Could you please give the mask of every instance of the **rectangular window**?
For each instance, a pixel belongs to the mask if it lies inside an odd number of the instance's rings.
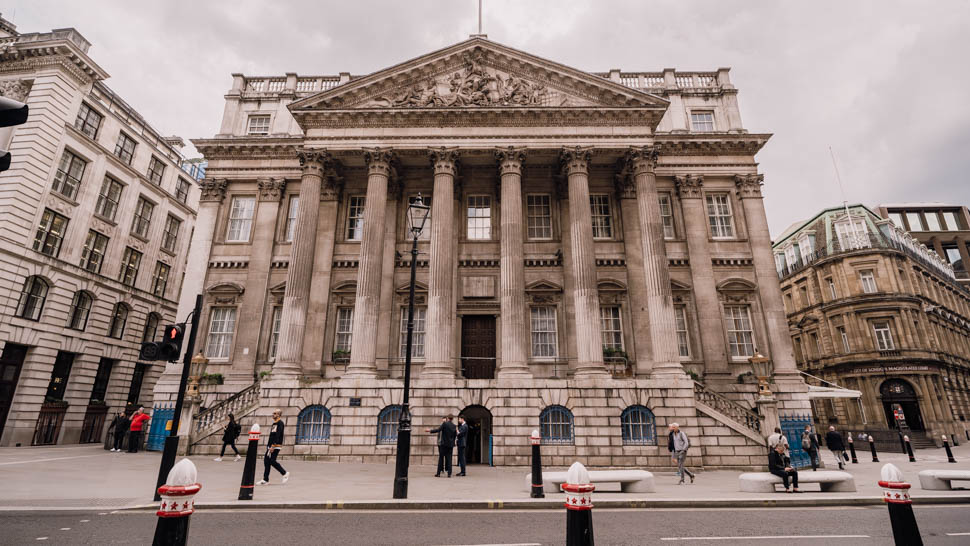
[[[779,273],[779,274],[785,270],[786,264],[786,259],[784,253],[779,252],[774,254],[776,269]]]
[[[271,334],[269,352],[269,360],[275,360],[278,349],[281,325],[282,306],[274,306],[272,311]]]
[[[813,332],[809,335],[812,341],[812,347],[815,352],[814,354],[815,358],[820,358],[822,354],[819,338],[817,334]]]
[[[140,266],[140,261],[142,257],[142,253],[130,247],[126,247],[122,261],[119,279],[125,286],[133,286],[137,277],[138,270]]]
[[[284,229],[284,241],[289,242],[293,241],[299,204],[299,196],[298,195],[290,197]]]
[[[234,197],[232,201],[226,238],[226,242],[248,242],[249,240],[255,205],[255,198],[251,197]]]
[[[895,349],[890,327],[888,322],[876,322],[872,324],[875,336],[877,349],[880,351],[889,351]]]
[[[728,193],[710,194],[706,196],[706,201],[708,212],[709,221],[712,238],[718,239],[733,238],[734,234],[731,206]]]
[[[960,230],[960,225],[956,213],[952,211],[944,211],[943,214],[943,218],[946,226],[945,229],[949,231],[955,231]]]
[[[811,234],[807,234],[800,238],[798,243],[799,251],[802,261],[807,264],[811,262],[814,251],[815,237]]]
[[[952,265],[955,271],[965,271],[966,269],[965,264],[963,264],[962,257],[960,253],[959,248],[956,243],[942,244],[942,249],[946,259],[949,264]]]
[[[712,111],[701,111],[699,112],[695,111],[691,113],[691,127],[693,132],[712,132],[715,130],[714,125],[714,116]]]
[[[94,230],[90,230],[87,236],[82,253],[80,267],[95,273],[100,273],[108,241],[108,237]]]
[[[660,212],[663,229],[663,234],[665,239],[675,239],[675,231],[673,214],[671,202],[671,198],[669,194],[660,194],[659,197]]]
[[[156,267],[153,276],[153,283],[152,292],[155,296],[164,297],[170,270],[170,266],[160,261],[156,263]]]
[[[837,299],[837,294],[836,287],[831,277],[826,279],[830,294],[831,299],[833,300]]]
[[[189,182],[181,178],[178,178],[176,186],[176,197],[178,201],[184,204],[187,202],[189,189]]]
[[[362,237],[366,199],[364,196],[350,196],[348,205],[347,240],[354,241],[361,241]]]
[[[837,331],[841,340],[843,351],[846,354],[851,352],[849,340],[846,329],[840,326],[841,327],[837,327]]]
[[[90,401],[104,401],[105,399],[111,372],[115,362],[113,359],[102,357],[99,362],[90,397]]]
[[[74,126],[78,130],[92,139],[96,139],[97,135],[103,116],[88,105],[82,102]]]
[[[130,384],[127,400],[128,403],[137,406],[138,404],[146,370],[148,365],[143,363],[136,363],[133,372]]]
[[[924,231],[924,227],[920,213],[916,212],[907,212],[906,217],[909,224],[910,231]]]
[[[621,318],[620,307],[616,306],[600,306],[601,324],[602,343],[604,351],[608,349],[618,351],[622,351],[624,346],[623,341],[622,323]]]
[[[131,164],[133,157],[136,144],[135,140],[123,133],[120,133],[119,136],[114,153],[118,157],[127,164]]]
[[[83,291],[79,290],[75,292],[72,302],[68,324],[68,328],[76,330],[83,331],[86,327],[92,304],[92,298]]]
[[[213,307],[211,311],[208,338],[206,348],[206,356],[209,358],[224,359],[229,357],[234,332],[236,317],[236,308],[232,307]]]
[[[728,328],[728,334],[731,358],[746,358],[754,355],[754,343],[749,308],[743,305],[734,305],[730,306],[725,306],[725,311]]]
[[[942,231],[942,229],[938,213],[934,212],[926,212],[924,215],[929,232],[930,231]]]
[[[248,121],[248,126],[247,135],[256,135],[260,136],[269,135],[270,127],[270,115],[250,115]]]
[[[354,308],[345,307],[337,309],[337,317],[335,339],[334,352],[343,352],[350,353],[352,344],[352,332]]]
[[[468,196],[467,217],[467,238],[477,240],[487,240],[491,239],[491,196],[481,195]]]
[[[531,307],[531,318],[532,356],[535,358],[553,358],[557,356],[557,329],[556,308],[552,306]]]
[[[609,196],[605,194],[590,194],[590,202],[592,225],[592,230],[594,239],[609,239],[613,238],[611,209]]]
[[[162,248],[170,251],[175,252],[177,244],[178,235],[182,221],[172,215],[168,215],[163,233]]]
[[[432,221],[431,212],[429,209],[428,214],[422,227],[421,231],[418,235],[419,240],[429,240],[431,232],[431,223]],[[406,237],[409,239],[413,238],[413,233],[410,219],[410,215],[406,213],[406,226],[407,232]],[[432,203],[432,196],[421,196],[423,204],[430,207]],[[419,196],[409,196],[408,200],[409,204],[416,202],[418,197]]]
[[[551,196],[547,194],[533,194],[527,196],[527,208],[528,238],[532,240],[547,240],[552,239]]]
[[[139,196],[136,207],[131,228],[131,232],[142,237],[147,237],[149,232],[151,219],[155,205],[142,196]]]
[[[866,248],[870,247],[870,243],[869,234],[866,222],[860,219],[850,222],[846,221],[840,222],[835,224],[836,232],[840,246],[844,250]]]
[[[66,388],[76,354],[64,351],[58,351],[54,364],[46,394],[45,401],[63,401]]]
[[[95,213],[100,216],[110,221],[114,221],[116,216],[122,192],[123,187],[121,183],[109,177],[105,177],[101,188],[96,206]]]
[[[148,175],[149,181],[156,185],[160,186],[162,182],[162,178],[165,168],[164,163],[156,157],[152,156],[149,163]]]
[[[679,356],[683,359],[690,359],[690,341],[688,328],[687,324],[686,307],[682,306],[675,306],[675,328],[677,336]]]
[[[72,200],[76,197],[86,165],[86,162],[76,155],[66,149],[61,158],[54,180],[51,190]]]
[[[903,221],[903,217],[901,213],[897,212],[890,212],[889,217],[893,224],[898,228],[905,231],[905,225]]]
[[[411,355],[413,359],[423,359],[425,355],[426,310],[426,308],[414,307],[414,323],[412,339],[412,351]],[[400,340],[399,354],[401,359],[406,357],[407,329],[407,318],[408,310],[403,306],[401,315]]]
[[[877,287],[876,282],[874,278],[874,274],[872,270],[864,270],[859,273],[860,277],[860,281],[863,292],[867,294],[875,293],[877,291]]]
[[[69,219],[49,209],[45,209],[38,226],[32,249],[48,256],[57,257],[59,252]]]

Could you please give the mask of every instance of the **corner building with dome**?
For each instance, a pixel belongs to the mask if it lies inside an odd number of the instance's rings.
[[[709,72],[585,72],[477,37],[368,75],[252,77],[234,73],[218,135],[192,141],[208,162],[179,314],[187,315],[198,292],[204,295],[197,346],[209,360],[204,371],[223,383],[203,386],[187,435],[191,453],[213,453],[228,411],[248,423],[268,423],[273,409],[282,408],[288,433],[282,455],[338,461],[393,462],[402,395],[412,239],[406,208],[418,195],[432,208],[418,243],[412,376],[413,464],[436,461],[434,436],[420,433],[448,414],[465,415],[471,425],[468,462],[528,465],[531,430],[541,430],[546,465],[669,467],[665,427],[677,421],[693,440],[688,465],[709,467],[765,465],[764,435],[789,416],[809,413],[808,388],[797,373],[772,252],[755,155],[771,136],[744,130],[728,68]],[[759,400],[750,360],[757,352],[771,360],[773,396]],[[179,366],[170,365],[155,388],[156,402],[176,398]]]

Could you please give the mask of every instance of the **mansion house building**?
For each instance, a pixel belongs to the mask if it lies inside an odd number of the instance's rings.
[[[663,429],[676,420],[697,440],[693,462],[710,466],[761,466],[765,429],[787,415],[808,412],[807,387],[797,373],[772,254],[755,155],[771,136],[744,130],[729,70],[587,73],[477,37],[365,76],[234,76],[218,135],[192,141],[208,162],[181,308],[190,311],[197,292],[204,295],[198,346],[208,360],[206,373],[223,377],[184,434],[193,452],[211,452],[229,410],[246,423],[265,422],[280,407],[291,431],[282,454],[334,460],[385,461],[393,457],[402,394],[412,237],[405,210],[419,195],[432,209],[418,242],[411,404],[415,430],[436,424],[447,414],[463,414],[472,425],[469,461],[526,465],[532,429],[539,429],[553,465],[580,459],[592,465],[670,465]],[[758,351],[772,361],[774,397],[756,402],[756,385],[739,383]],[[179,368],[172,365],[156,386],[156,396],[175,398]],[[432,461],[434,438],[413,436],[415,460]]]

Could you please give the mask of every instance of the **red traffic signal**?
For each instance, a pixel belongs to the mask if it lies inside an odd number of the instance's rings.
[[[163,331],[163,338],[159,345],[159,353],[157,359],[165,361],[173,361],[177,360],[181,353],[181,349],[184,333],[185,324],[176,324],[172,325],[167,325]]]

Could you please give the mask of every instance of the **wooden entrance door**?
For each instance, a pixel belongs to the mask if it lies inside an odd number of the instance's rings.
[[[0,361],[0,437],[2,435],[8,412],[12,402],[21,369],[26,356],[27,348],[26,346],[14,344],[9,342],[5,344]]]
[[[464,315],[462,319],[462,343],[461,348],[463,377],[469,379],[493,379],[495,372],[496,342],[496,322],[494,316],[482,315]]]

